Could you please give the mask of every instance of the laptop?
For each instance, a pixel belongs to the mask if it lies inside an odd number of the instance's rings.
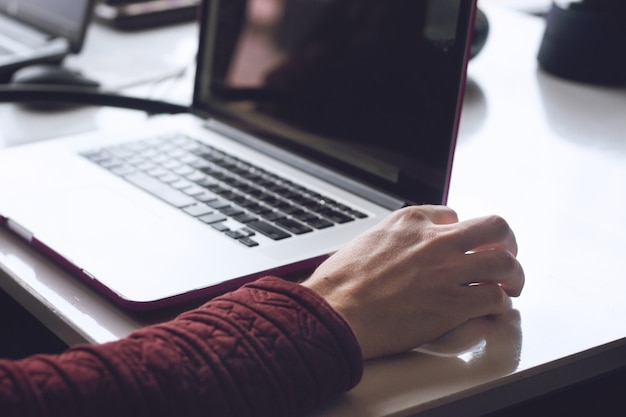
[[[156,116],[137,127],[108,130],[5,149],[0,154],[0,222],[125,309],[148,310],[223,293],[264,275],[299,276],[394,211],[406,205],[445,203],[459,119],[472,22],[476,7],[475,0],[328,0],[324,1],[208,0],[202,4],[197,71],[190,114]]]
[[[70,53],[78,53],[82,48],[87,27],[92,15],[93,0],[0,0],[0,78],[7,79],[16,69],[31,64],[44,62],[49,63],[57,63]]]

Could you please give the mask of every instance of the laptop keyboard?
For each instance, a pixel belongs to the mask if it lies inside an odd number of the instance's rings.
[[[261,234],[273,240],[281,240],[365,218],[366,214],[224,152],[181,134],[167,137],[151,138],[81,153],[83,156],[129,182],[220,231],[225,235],[250,247],[258,246],[256,234]],[[228,218],[237,222],[227,222]]]

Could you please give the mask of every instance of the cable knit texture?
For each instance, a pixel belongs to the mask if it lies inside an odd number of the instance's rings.
[[[39,355],[18,361],[0,361],[0,415],[32,417],[41,416],[174,417],[197,416],[300,416],[355,386],[362,375],[362,357],[354,336],[345,321],[316,293],[300,285],[270,276],[245,286],[238,290],[215,299],[168,322],[142,329],[119,341],[101,345],[83,345],[72,348],[60,355]]]

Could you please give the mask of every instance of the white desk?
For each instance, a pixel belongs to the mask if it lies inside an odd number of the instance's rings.
[[[621,366],[626,364],[626,258],[623,254],[626,221],[626,88],[599,88],[562,81],[538,71],[535,57],[543,30],[543,20],[491,6],[499,0],[481,2],[493,25],[487,48],[469,65],[469,83],[455,163],[449,203],[463,218],[491,213],[504,215],[516,232],[528,281],[523,296],[514,301],[515,311],[505,317],[475,320],[420,351],[368,363],[361,384],[337,402],[318,412],[316,416],[404,416],[418,413],[422,416],[477,416]],[[122,337],[132,330],[164,317],[136,317],[118,309],[4,232],[0,234],[0,284],[68,343],[109,341]]]

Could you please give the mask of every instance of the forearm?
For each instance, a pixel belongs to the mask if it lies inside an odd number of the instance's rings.
[[[142,330],[119,342],[97,346],[84,346],[72,349],[60,356],[39,356],[22,361],[0,363],[0,406],[4,416],[15,415],[33,416],[42,415],[85,416],[89,415],[118,416],[238,416],[259,415],[263,416],[300,415],[355,385],[360,378],[362,366],[360,352],[352,334],[345,323],[321,298],[305,288],[275,279],[260,281],[233,293],[219,298],[170,322]]]

